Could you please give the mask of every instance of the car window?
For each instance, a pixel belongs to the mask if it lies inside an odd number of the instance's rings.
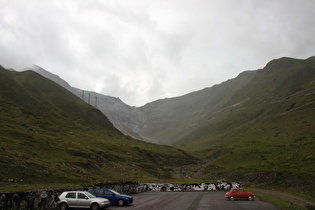
[[[232,191],[232,193],[237,193],[239,191],[235,189],[235,190]]]
[[[86,199],[88,197],[83,193],[78,193],[78,199]]]
[[[104,194],[103,190],[95,190],[91,193],[94,194]]]
[[[68,193],[66,196],[66,198],[76,198],[76,193],[74,192],[72,193]]]
[[[110,191],[109,189],[110,192],[117,195],[121,194],[116,191],[111,189]]]
[[[110,191],[105,190],[104,193],[105,195],[109,195],[114,194]]]

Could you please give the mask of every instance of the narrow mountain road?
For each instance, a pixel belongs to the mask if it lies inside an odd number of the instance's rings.
[[[264,209],[272,210],[276,209],[272,204],[258,200],[260,199],[258,198],[253,201],[242,200],[230,201],[225,198],[225,191],[186,191],[184,192],[146,192],[133,195],[134,199],[134,203],[131,205],[122,207],[112,206],[109,207],[108,210],[114,209],[127,210],[155,210],[159,209],[168,210],[224,210],[234,209],[251,210],[253,209],[258,210],[266,210]]]

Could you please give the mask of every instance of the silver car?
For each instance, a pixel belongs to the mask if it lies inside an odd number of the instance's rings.
[[[93,210],[97,210],[101,208],[106,208],[110,206],[110,202],[109,200],[105,198],[101,198],[97,197],[86,191],[64,191],[59,197],[58,206],[59,206],[61,210],[65,210],[68,208],[89,208]]]

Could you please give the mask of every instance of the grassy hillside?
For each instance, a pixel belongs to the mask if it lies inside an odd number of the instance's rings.
[[[98,110],[85,103],[68,91],[51,81],[31,71],[21,72],[8,71],[0,67],[0,162],[0,191],[14,191],[24,189],[34,189],[52,187],[88,186],[94,183],[109,181],[144,181],[177,178],[171,175],[177,173],[177,168],[195,162],[196,159],[182,151],[168,146],[161,146],[138,141],[124,135],[115,129],[106,117]]]
[[[300,60],[288,58],[284,58],[272,61],[262,70],[258,70],[256,76],[242,88],[238,90],[224,106],[219,111],[209,114],[206,121],[201,121],[195,130],[178,142],[177,146],[200,158],[205,159],[207,165],[202,172],[204,177],[215,177],[238,178],[263,185],[272,185],[297,188],[314,193],[315,165],[315,119],[315,56],[306,60]]]
[[[245,85],[255,76],[256,72],[254,71],[248,71],[240,74],[237,78],[229,80],[218,85],[198,91],[179,97],[160,100],[147,104],[144,106],[139,108],[147,118],[144,128],[138,133],[143,137],[157,143],[161,144],[172,145],[191,132],[195,130],[201,120],[204,120],[208,113],[214,112],[218,110],[241,88]]]
[[[31,71],[21,73],[0,69],[0,171],[0,189],[13,190],[24,188],[79,186],[85,186],[104,181],[148,181],[181,179],[191,177],[200,180],[215,180],[224,178],[256,185],[298,190],[315,196],[314,191],[315,167],[314,146],[315,132],[315,56],[305,60],[283,58],[271,61],[261,70],[244,72],[237,77],[215,86],[180,97],[161,100],[147,104],[139,109],[146,117],[145,128],[139,134],[160,143],[175,145],[179,149],[147,143],[130,138],[117,131],[103,114],[53,82]]]

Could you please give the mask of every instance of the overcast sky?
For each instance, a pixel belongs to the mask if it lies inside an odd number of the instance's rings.
[[[315,0],[309,0],[118,0],[0,0],[0,65],[9,68],[21,69],[35,64],[59,76],[72,86],[82,89],[94,91],[119,98],[127,104],[137,106],[159,99],[179,96],[214,85],[235,77],[243,71],[261,69],[272,59],[283,57],[306,58],[315,55]]]

